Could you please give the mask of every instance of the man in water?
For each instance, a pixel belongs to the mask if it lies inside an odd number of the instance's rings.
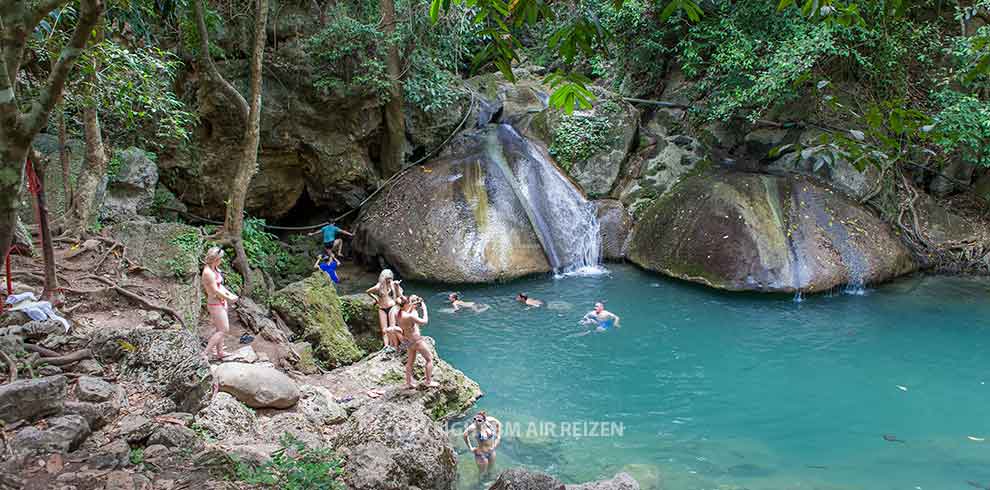
[[[454,312],[458,311],[461,309],[469,309],[477,313],[481,313],[488,310],[490,306],[486,304],[480,304],[473,302],[461,300],[459,293],[454,292],[448,295],[448,299]]]
[[[322,233],[323,237],[323,245],[325,250],[325,254],[329,255],[342,256],[342,239],[336,237],[338,232],[349,237],[353,237],[352,233],[337,227],[335,223],[332,222],[308,235],[311,236]]]
[[[336,271],[340,264],[340,261],[331,253],[319,256],[317,261],[314,265],[314,268],[317,268],[325,272],[335,284],[340,282],[338,277]]]
[[[596,325],[595,331],[603,332],[608,330],[613,327],[618,328],[620,327],[620,318],[616,315],[606,310],[601,302],[595,303],[595,305],[593,310],[584,316],[581,322],[583,324],[591,324]]]
[[[530,307],[539,307],[543,306],[544,302],[540,300],[532,298],[529,298],[527,294],[521,292],[517,294],[516,299],[517,301],[526,305]]]
[[[421,355],[425,361],[425,384],[420,386],[433,388],[440,385],[432,380],[433,358],[427,339],[421,335],[420,327],[428,323],[428,311],[425,303],[419,296],[413,295],[401,299],[402,305],[398,315],[398,324],[401,329],[404,340],[408,342],[407,353],[407,360],[405,374],[405,388],[409,389],[413,388],[412,382],[416,356]],[[417,307],[422,306],[422,317],[418,314]]]

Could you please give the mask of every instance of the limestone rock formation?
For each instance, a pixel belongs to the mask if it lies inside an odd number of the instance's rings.
[[[283,409],[295,406],[301,395],[299,389],[295,382],[282,372],[272,367],[254,364],[235,362],[226,362],[214,368],[213,375],[220,390],[229,393],[246,405],[253,408],[274,408]]]
[[[324,273],[318,272],[301,281],[293,283],[275,293],[272,299],[272,308],[276,310],[295,333],[314,347],[316,356],[332,367],[340,366],[352,363],[360,359],[363,354],[344,322],[340,300],[333,285]]]
[[[864,208],[841,194],[802,178],[721,172],[687,178],[665,198],[654,203],[644,214],[634,229],[629,256],[632,261],[645,268],[722,289],[774,292],[820,292],[845,284],[860,285],[884,281],[912,271],[917,267],[910,253],[888,226]]]
[[[634,222],[633,218],[620,201],[610,199],[592,201],[596,207],[596,214],[599,221],[602,240],[602,257],[606,260],[623,260],[627,255],[631,233]]]

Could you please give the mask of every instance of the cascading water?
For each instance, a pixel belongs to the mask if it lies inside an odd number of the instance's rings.
[[[847,270],[849,278],[845,291],[848,294],[861,295],[865,293],[866,277],[868,270],[868,265],[866,259],[860,250],[851,244],[848,231],[844,224],[834,219],[826,208],[824,203],[815,194],[804,192],[799,190],[796,194],[799,201],[805,201],[813,214],[817,225],[829,235],[832,243],[837,250]]]
[[[599,267],[601,248],[600,227],[593,207],[569,181],[562,176],[545,152],[520,135],[509,124],[500,124],[487,136],[486,153],[502,172],[512,188],[526,213],[553,269],[558,273],[593,273],[602,271]]]

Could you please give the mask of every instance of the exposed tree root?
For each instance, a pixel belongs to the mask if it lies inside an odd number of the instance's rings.
[[[138,294],[128,290],[108,279],[100,276],[91,275],[84,278],[99,282],[108,286],[104,288],[94,289],[83,289],[63,288],[64,292],[79,294],[97,294],[112,290],[125,297],[132,300],[149,309],[155,310],[172,316],[177,321],[185,328],[186,324],[182,317],[173,309],[167,306],[158,305],[145,298]]]
[[[91,349],[82,349],[72,353],[56,357],[37,357],[30,365],[35,366],[42,363],[55,366],[62,366],[76,363],[83,360],[92,358],[93,356]]]
[[[49,358],[58,357],[62,355],[55,351],[33,344],[28,343],[24,343],[23,347],[25,351],[39,354],[40,356]]]

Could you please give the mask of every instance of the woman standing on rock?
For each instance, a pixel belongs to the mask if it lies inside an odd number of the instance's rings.
[[[226,354],[223,350],[224,335],[229,331],[229,324],[227,306],[227,301],[234,302],[239,298],[223,286],[223,277],[219,269],[224,255],[223,249],[216,247],[211,247],[207,252],[205,259],[205,266],[202,273],[202,282],[207,298],[207,307],[214,330],[213,334],[209,337],[207,345],[202,355],[208,362],[210,354],[214,353],[217,359],[222,359]]]
[[[379,309],[378,313],[383,343],[383,351],[393,353],[398,346],[401,329],[397,326],[398,300],[404,295],[399,281],[395,281],[391,269],[384,269],[380,274],[378,283],[374,286],[365,291],[375,302]]]
[[[495,463],[496,449],[500,442],[502,425],[500,421],[493,417],[488,417],[485,411],[479,411],[473,419],[473,423],[466,428],[463,434],[463,439],[474,455],[479,469],[479,477],[483,476],[491,470]],[[477,446],[472,446],[469,436],[473,431],[476,435]]]
[[[404,388],[412,389],[413,371],[417,355],[423,356],[425,363],[425,378],[422,387],[433,388],[440,386],[432,379],[433,363],[433,357],[430,347],[420,331],[420,327],[427,324],[429,320],[427,306],[420,297],[413,295],[401,300],[402,305],[398,315],[398,321],[404,338],[408,343]],[[416,310],[422,306],[422,317]]]

